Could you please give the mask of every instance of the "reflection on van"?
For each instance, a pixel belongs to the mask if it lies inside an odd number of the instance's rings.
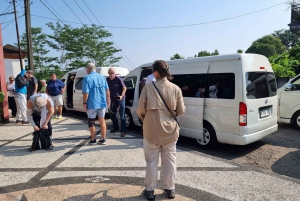
[[[203,148],[208,149],[215,147],[218,142],[223,143],[241,145],[249,144],[277,131],[277,105],[276,82],[272,68],[267,58],[261,55],[251,54],[235,54],[231,55],[224,55],[196,58],[167,61],[171,69],[172,78],[169,80],[181,88],[187,112],[180,117],[180,135],[192,138]],[[152,73],[152,63],[147,63],[131,71],[125,78],[128,95],[126,94],[127,98],[126,109],[128,115],[128,119],[132,120],[131,124],[140,125],[136,112],[140,94],[142,90],[143,82],[140,81]]]
[[[85,112],[82,106],[83,106],[82,84],[83,78],[87,75],[86,71],[87,70],[84,67],[73,70],[65,74],[62,79],[66,85],[67,86],[65,91],[63,95],[64,107],[65,110],[73,110],[78,111]],[[114,67],[116,72],[116,75],[122,77],[120,78],[124,78],[129,72],[127,68],[121,67]],[[108,77],[108,69],[111,67],[96,67],[96,72],[106,77]],[[108,108],[107,111],[105,112],[108,112]]]

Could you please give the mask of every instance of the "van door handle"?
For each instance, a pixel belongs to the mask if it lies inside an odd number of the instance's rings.
[[[211,106],[211,104],[204,104],[204,106],[210,108]]]
[[[74,92],[75,94],[75,89]]]

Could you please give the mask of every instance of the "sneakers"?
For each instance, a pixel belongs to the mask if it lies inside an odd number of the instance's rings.
[[[123,137],[125,137],[126,133],[124,132],[122,132],[120,136]]]
[[[170,190],[164,189],[164,192],[168,195],[166,196],[170,199],[174,199],[175,197],[175,190],[174,189]]]
[[[23,122],[19,120],[16,120],[17,125],[18,124],[21,124]]]
[[[22,121],[22,124],[29,124],[29,122],[27,121]]]
[[[96,139],[92,140],[90,140],[89,143],[90,144],[92,145],[97,144]]]
[[[104,139],[101,140],[100,141],[99,139],[98,144],[102,145],[106,145],[106,140]]]
[[[58,116],[57,119],[62,119],[62,116]]]
[[[144,194],[147,200],[155,200],[154,190],[150,191],[147,191],[145,188],[144,193]]]
[[[113,133],[121,131],[118,129],[113,129],[109,131],[111,132],[109,133]]]

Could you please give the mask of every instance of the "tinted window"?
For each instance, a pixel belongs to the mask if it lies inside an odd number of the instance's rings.
[[[129,77],[131,78],[126,78],[124,81],[124,83],[127,89],[130,88],[135,88],[136,83],[137,79],[137,77]]]
[[[210,98],[227,99],[234,99],[235,97],[235,77],[234,73],[213,73],[208,75],[208,83],[204,92],[206,98]]]
[[[76,78],[76,82],[75,87],[76,90],[82,90],[82,84],[83,78]]]
[[[180,87],[182,91],[183,97],[188,97],[201,98],[201,93],[203,90],[205,86],[206,80],[206,75],[204,74],[186,74],[182,75],[173,75],[171,79],[169,80]]]
[[[269,97],[276,96],[277,94],[277,87],[276,80],[274,74],[275,73],[257,72],[248,72],[250,73],[246,73],[246,75],[247,89],[246,87],[247,94],[246,94],[248,99],[256,99]]]
[[[295,79],[290,83],[293,84],[294,88],[293,86],[293,90],[300,90],[300,77],[299,77]]]

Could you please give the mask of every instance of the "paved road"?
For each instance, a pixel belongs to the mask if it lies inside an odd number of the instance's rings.
[[[0,127],[0,200],[106,200],[144,200],[142,195],[145,164],[143,155],[141,135],[135,134],[139,131],[128,132],[126,138],[122,138],[117,134],[109,134],[108,144],[103,146],[99,145],[92,146],[87,144],[89,140],[89,134],[86,123],[79,118],[66,117],[62,120],[53,120],[55,149],[51,151],[42,150],[31,153],[26,150],[31,142],[32,126],[17,125],[13,123]],[[299,200],[300,184],[298,179],[279,175],[265,170],[240,164],[204,153],[192,146],[187,138],[182,138],[179,143],[178,150],[178,170],[176,188],[177,195],[175,200]],[[157,200],[165,200],[161,189],[156,190]]]

